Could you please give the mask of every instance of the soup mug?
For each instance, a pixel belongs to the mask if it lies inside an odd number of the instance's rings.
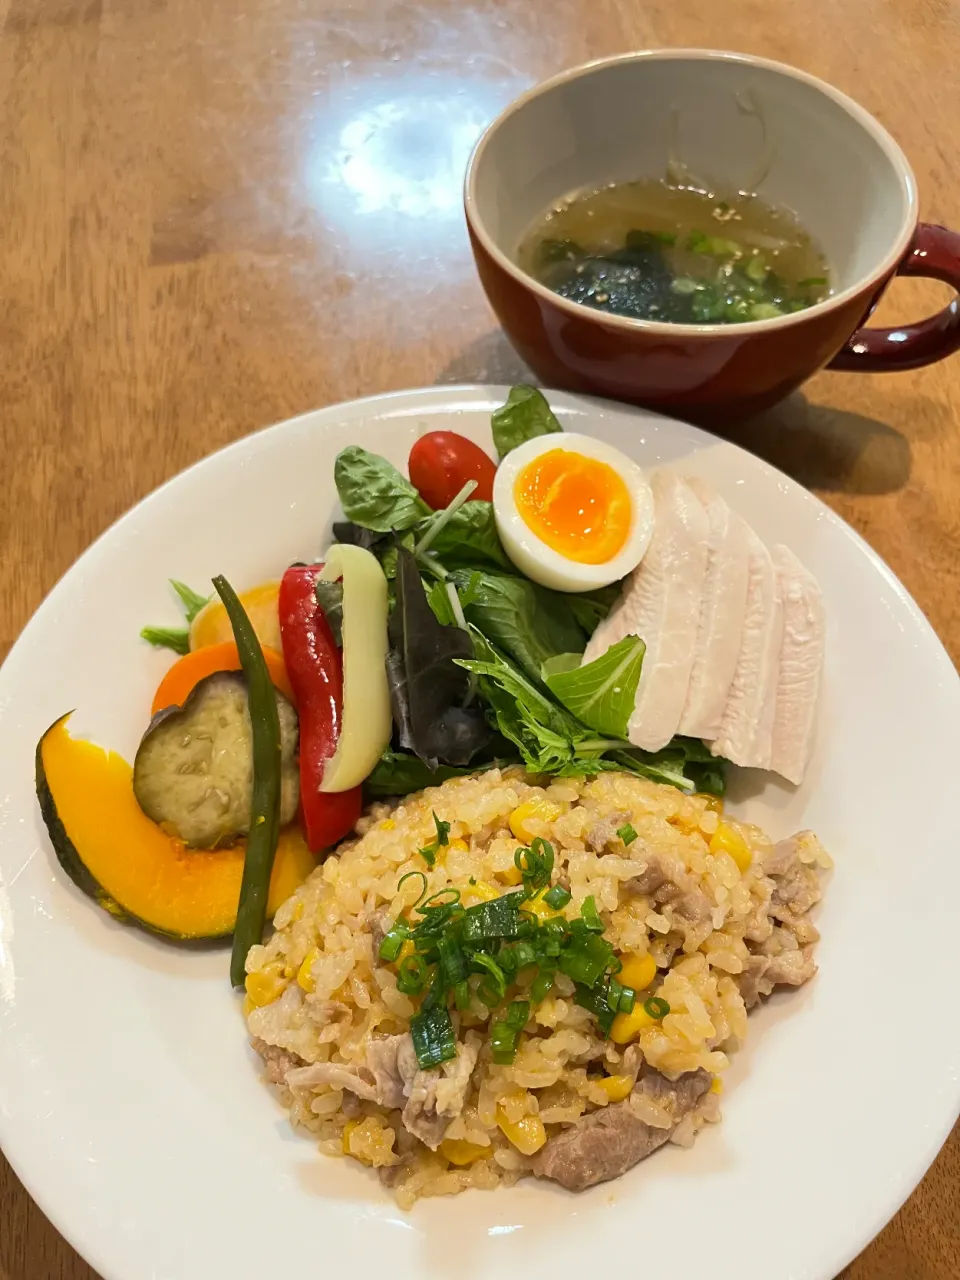
[[[465,212],[479,276],[490,303],[517,351],[545,384],[629,401],[714,425],[761,410],[783,397],[822,367],[866,372],[911,369],[939,360],[960,348],[960,308],[956,299],[936,315],[892,330],[862,327],[894,274],[934,277],[960,289],[960,235],[919,221],[916,180],[900,147],[874,118],[840,91],[797,69],[751,56],[704,50],[653,50],[602,60],[563,73],[523,94],[486,129],[470,159],[465,182]],[[832,275],[830,296],[805,311],[734,325],[669,324],[611,315],[558,296],[516,265],[517,247],[539,217],[571,194],[619,182],[679,173],[706,189],[753,191],[768,203],[789,208],[823,251]]]

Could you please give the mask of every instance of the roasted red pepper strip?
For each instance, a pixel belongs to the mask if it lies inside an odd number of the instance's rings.
[[[280,587],[278,605],[284,660],[299,715],[301,802],[306,839],[313,853],[331,847],[349,832],[360,815],[362,805],[361,786],[341,793],[321,793],[319,789],[326,763],[335,752],[341,724],[342,708],[342,656],[316,597],[315,584],[322,565],[292,567],[285,572]]]

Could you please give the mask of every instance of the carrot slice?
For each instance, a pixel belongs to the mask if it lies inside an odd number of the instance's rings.
[[[208,676],[217,672],[239,670],[241,665],[236,643],[231,641],[202,647],[183,656],[166,672],[154,696],[151,715],[169,706],[181,706],[197,684]],[[295,706],[296,702],[289,681],[282,655],[274,649],[263,646],[263,653],[273,685]]]

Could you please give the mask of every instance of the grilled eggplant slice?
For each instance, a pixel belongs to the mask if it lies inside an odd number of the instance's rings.
[[[142,740],[135,759],[133,782],[136,797],[145,814],[191,847],[213,849],[249,832],[253,781],[252,735],[246,681],[241,672],[217,672],[200,681],[181,707],[171,707],[157,713]],[[289,701],[277,692],[281,732],[281,823],[290,822],[299,802],[298,735],[297,713]]]

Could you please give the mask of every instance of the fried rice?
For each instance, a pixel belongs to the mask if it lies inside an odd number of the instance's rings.
[[[665,1140],[690,1145],[703,1124],[719,1120],[720,1077],[747,1031],[747,1011],[779,984],[799,986],[816,972],[813,951],[819,935],[810,919],[830,857],[809,831],[774,844],[761,830],[725,817],[718,801],[620,773],[544,781],[518,770],[490,770],[369,809],[358,825],[356,838],[345,841],[277,912],[273,937],[248,953],[246,1017],[250,1034],[294,1126],[313,1135],[322,1154],[352,1157],[375,1170],[406,1209],[419,1197],[495,1187],[534,1172],[576,1189],[617,1175]],[[514,852],[539,835],[556,851],[552,879],[570,891],[563,915],[572,921],[592,894],[609,941],[621,958],[651,956],[658,972],[642,998],[656,995],[670,1006],[662,1020],[646,1018],[627,1044],[603,1037],[592,1013],[574,1001],[574,983],[560,972],[549,995],[531,1010],[512,1065],[494,1064],[488,1032],[496,1016],[473,991],[469,1010],[451,1013],[459,1044],[456,1058],[428,1071],[419,1071],[408,1034],[417,1003],[398,989],[397,965],[378,958],[381,938],[420,898],[423,881],[407,872],[424,872],[428,894],[453,887],[465,908],[509,891],[519,883]],[[434,814],[451,825],[432,868],[419,851],[436,838]],[[629,825],[637,834],[628,844],[619,834]]]

